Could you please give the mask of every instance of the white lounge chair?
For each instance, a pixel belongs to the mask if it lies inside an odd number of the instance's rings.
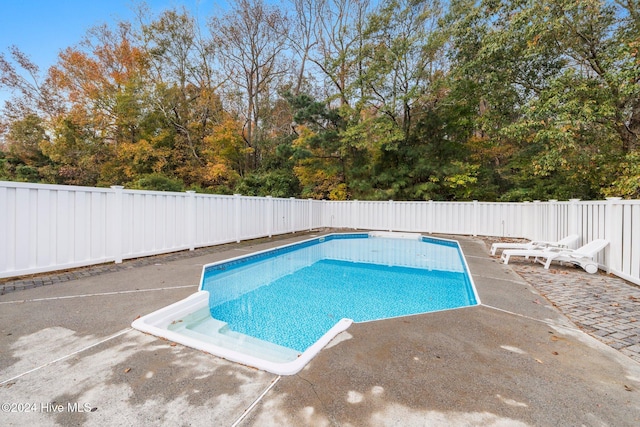
[[[597,239],[575,250],[550,248],[540,249],[515,249],[503,251],[501,258],[507,265],[511,256],[535,257],[535,261],[543,263],[545,269],[549,269],[551,261],[568,262],[577,265],[584,269],[588,273],[592,274],[598,272],[598,264],[595,260],[595,256],[609,244],[609,241],[602,239]]]
[[[550,247],[563,248],[567,248],[571,245],[579,240],[580,236],[575,234],[573,235],[569,235],[555,242],[549,241],[533,241],[525,243],[493,243],[491,247],[491,255],[494,255],[498,249],[541,249]]]

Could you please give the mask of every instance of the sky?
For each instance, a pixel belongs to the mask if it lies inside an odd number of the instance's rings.
[[[56,62],[58,53],[68,47],[78,44],[89,28],[103,24],[110,24],[125,20],[133,20],[136,1],[132,0],[0,0],[0,52],[8,57],[9,47],[14,45],[27,54],[43,73]],[[154,15],[171,8],[184,6],[197,16],[211,16],[213,8],[227,2],[218,0],[145,0]],[[4,103],[11,93],[0,88],[0,103]]]

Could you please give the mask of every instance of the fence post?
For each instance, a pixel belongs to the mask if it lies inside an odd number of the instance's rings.
[[[234,194],[234,230],[236,238],[236,243],[240,243],[241,240],[240,235],[241,211],[240,213],[240,200],[241,194]]]
[[[478,227],[479,209],[479,205],[478,200],[473,200],[473,227],[472,234],[475,238],[478,234]]]
[[[266,196],[267,202],[267,227],[268,237],[271,238],[273,233],[273,216],[274,218],[273,207],[274,205],[272,196],[268,195],[270,196]]]
[[[542,212],[542,204],[540,200],[534,200],[534,215],[533,219],[534,229],[534,235],[530,237],[533,240],[545,240],[545,236],[540,232],[543,228],[542,221],[543,221]]]
[[[533,209],[530,207],[531,201],[525,201],[520,205],[516,205],[517,208],[519,208],[521,215],[520,214],[521,220],[517,224],[517,229],[516,233],[520,235],[519,237],[529,238],[536,233],[531,232],[532,226],[532,222],[528,219],[532,217],[531,210]]]
[[[387,217],[388,225],[388,231],[391,232],[393,231],[392,223],[393,209],[393,200],[389,200],[388,203]]]
[[[357,199],[350,202],[351,207],[352,208],[348,210],[351,219],[350,223],[353,230],[357,230],[358,228],[359,214],[359,204]]]
[[[289,198],[290,202],[290,220],[289,218],[290,225],[290,229],[291,233],[295,233],[295,226],[294,222],[295,214],[295,201],[296,201],[295,197],[291,197]]]
[[[547,232],[551,231],[551,234],[547,234],[545,237],[546,240],[552,241],[556,241],[559,239],[557,231],[557,217],[558,201],[559,200],[555,199],[548,200],[549,206],[548,217],[548,221]]]
[[[433,200],[429,200],[428,203],[428,231],[427,229],[428,234],[433,234],[434,224],[435,221],[434,214],[435,209]]]
[[[568,215],[567,222],[568,222],[567,227],[567,231],[569,235],[579,235],[580,233],[579,214],[578,203],[581,199],[570,199],[569,202],[570,202]]]
[[[195,250],[195,242],[197,235],[197,215],[196,208],[195,191],[193,190],[186,191],[187,195],[187,215],[188,221],[187,225],[188,229],[188,238],[189,250],[191,251]]]
[[[309,213],[308,218],[309,226],[308,230],[311,231],[313,230],[313,200],[312,198],[308,198],[308,209]]]
[[[616,272],[620,272],[622,269],[621,260],[622,262],[622,228],[623,222],[621,205],[617,202],[622,199],[619,197],[608,197],[607,200],[605,220],[606,220],[605,230],[605,234],[604,238],[608,240],[609,244],[605,252],[607,256],[607,273]]]
[[[114,260],[117,264],[123,262],[123,243],[122,239],[123,227],[123,186],[114,185],[110,187],[113,189],[115,198],[113,208],[111,215],[113,226],[113,234]]]

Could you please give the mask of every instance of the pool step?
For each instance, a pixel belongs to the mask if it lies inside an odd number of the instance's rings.
[[[299,352],[295,350],[255,338],[232,330],[227,323],[211,317],[210,312],[208,307],[204,307],[196,311],[185,316],[181,319],[173,322],[168,326],[168,329],[183,335],[242,353],[260,357],[275,362],[286,362],[294,360],[299,356]]]
[[[171,323],[168,327],[169,330],[181,332],[185,329],[194,330],[203,333],[214,333],[226,327],[228,323],[212,318],[208,307],[204,307],[196,311],[187,315],[182,318]]]

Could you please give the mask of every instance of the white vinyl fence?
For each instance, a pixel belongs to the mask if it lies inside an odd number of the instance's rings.
[[[334,228],[509,237],[520,237],[539,240],[557,240],[569,234],[580,234],[579,246],[597,238],[609,239],[611,245],[598,258],[601,268],[640,285],[640,202],[612,198],[605,201],[558,201],[513,203],[467,202],[326,201],[185,193],[127,190],[120,187],[98,188],[5,182],[0,182],[0,278],[78,267],[170,252],[326,227]]]
[[[322,227],[320,215],[313,215],[321,201],[198,194],[192,192],[181,193],[126,190],[120,187],[98,188],[0,182],[0,278],[76,267],[171,252],[304,230]]]

